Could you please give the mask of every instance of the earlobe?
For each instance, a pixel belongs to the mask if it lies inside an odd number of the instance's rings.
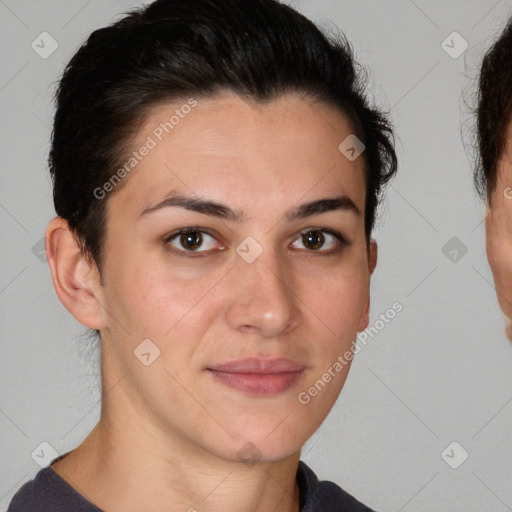
[[[55,290],[61,302],[80,323],[92,329],[105,328],[105,317],[101,305],[101,287],[98,270],[94,261],[83,254],[66,220],[60,217],[56,217],[49,222],[47,227],[45,248]]]
[[[378,249],[377,243],[374,239],[370,239],[368,246],[368,264],[370,275],[374,272],[377,263]],[[370,297],[369,286],[368,288],[368,295],[366,304],[364,309],[361,315],[360,322],[358,328],[358,333],[364,330],[368,327],[369,323]]]

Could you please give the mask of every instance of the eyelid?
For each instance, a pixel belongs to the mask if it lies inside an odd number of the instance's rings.
[[[164,241],[167,242],[175,237],[184,233],[197,232],[208,235],[216,239],[220,238],[220,235],[215,231],[208,228],[201,227],[197,226],[189,226],[180,228],[164,236]]]
[[[324,232],[329,234],[337,238],[342,243],[346,245],[351,245],[352,243],[344,234],[339,231],[335,229],[324,227],[310,227],[300,231],[300,235],[310,232],[317,231]]]

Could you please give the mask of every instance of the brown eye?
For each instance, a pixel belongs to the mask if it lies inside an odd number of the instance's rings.
[[[310,252],[315,252],[329,254],[333,254],[341,250],[345,246],[350,244],[341,233],[334,230],[324,228],[322,229],[309,229],[301,232],[300,236],[293,244],[293,248],[304,249]],[[299,246],[295,244],[300,244]]]
[[[183,230],[169,237],[166,241],[172,248],[173,250],[184,253],[185,252],[206,252],[215,248],[216,240],[209,234],[203,231],[188,229],[190,230]]]
[[[308,248],[313,250],[317,250],[321,248],[325,242],[325,238],[323,235],[322,231],[317,230],[315,231],[311,231],[302,234],[302,238],[304,245]]]
[[[202,234],[198,232],[190,232],[188,233],[182,233],[180,236],[180,242],[184,248],[191,250],[195,250],[202,245]]]

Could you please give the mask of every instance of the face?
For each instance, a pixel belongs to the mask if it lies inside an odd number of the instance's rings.
[[[512,319],[512,122],[507,129],[506,142],[503,154],[498,166],[497,183],[494,193],[492,205],[487,209],[486,220],[486,235],[487,255],[492,270],[499,303],[502,310],[508,319]],[[507,331],[508,337],[512,340],[512,330],[508,326]]]
[[[103,369],[105,378],[113,385],[129,370],[119,384],[131,402],[123,422],[142,417],[181,445],[195,448],[226,460],[238,460],[246,455],[268,461],[281,459],[296,452],[320,425],[334,404],[346,378],[350,360],[346,359],[341,371],[335,364],[352,346],[358,332],[368,325],[369,283],[376,247],[367,243],[364,227],[365,189],[363,157],[350,161],[337,148],[352,131],[346,117],[335,109],[290,94],[265,105],[248,103],[234,95],[227,94],[214,98],[197,100],[197,105],[183,116],[169,133],[157,138],[158,128],[182,104],[160,105],[150,113],[133,148],[144,146],[150,136],[156,144],[138,164],[120,190],[108,197],[101,294],[103,343],[108,350]],[[147,366],[133,354],[135,350],[147,363],[160,354]],[[317,382],[316,392],[307,392]]]

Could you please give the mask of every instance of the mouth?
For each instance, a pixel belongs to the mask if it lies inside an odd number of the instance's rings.
[[[305,370],[305,366],[301,364],[285,358],[264,359],[256,358],[250,358],[221,364],[206,369],[215,379],[225,385],[243,392],[256,396],[274,396],[284,392],[296,385]]]

